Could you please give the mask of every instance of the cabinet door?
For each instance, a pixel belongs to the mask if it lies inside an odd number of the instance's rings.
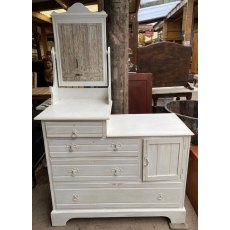
[[[130,114],[147,113],[152,113],[152,74],[150,73],[129,73],[129,112]]]
[[[144,139],[143,165],[143,181],[170,180],[175,180],[180,179],[182,166],[183,138],[175,137],[171,138],[160,138]]]

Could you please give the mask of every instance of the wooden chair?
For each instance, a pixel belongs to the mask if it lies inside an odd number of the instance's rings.
[[[152,73],[152,98],[155,106],[157,106],[157,102],[158,98],[177,97],[178,100],[181,97],[186,97],[188,101],[191,99],[193,91],[188,82],[189,78],[189,73],[191,57],[191,47],[187,47],[176,43],[170,42],[160,42],[144,47],[138,48],[137,72],[142,73]]]

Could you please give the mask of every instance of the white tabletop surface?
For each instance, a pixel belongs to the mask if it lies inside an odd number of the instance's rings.
[[[162,113],[160,114],[129,114],[115,115],[111,115],[109,120],[107,120],[107,137],[124,137],[145,136],[167,136],[194,135],[190,130],[175,114],[171,113]]]
[[[152,88],[152,94],[168,94],[172,93],[170,94],[177,93],[191,93],[194,91],[192,90],[191,90],[183,86],[174,86],[172,87],[158,87]]]
[[[72,120],[105,120],[109,119],[111,112],[111,103],[110,105],[105,102],[101,100],[87,99],[73,99],[69,100],[60,100],[57,104],[51,105],[47,108],[34,119],[37,120],[67,120],[65,121]]]

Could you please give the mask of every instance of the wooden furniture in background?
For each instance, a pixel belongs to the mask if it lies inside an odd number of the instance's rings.
[[[186,189],[186,193],[196,213],[198,214],[198,146],[191,146],[190,149],[189,159],[188,168],[187,180]]]
[[[148,113],[152,113],[152,74],[150,73],[129,73],[129,114]]]
[[[44,101],[50,98],[51,97],[51,93],[50,92],[49,87],[38,87],[36,88],[32,88],[32,108],[34,108],[35,110],[36,106],[37,106]]]
[[[159,98],[167,98],[176,97],[178,101],[180,98],[181,97],[186,97],[187,100],[191,100],[192,96],[192,91],[189,89],[185,87],[181,86],[177,87],[164,87],[152,88],[152,97],[154,105],[155,106],[157,106],[157,102]]]
[[[45,100],[51,97],[51,93],[50,92],[49,87],[36,87],[38,88],[33,88],[32,91],[32,100]]]
[[[188,100],[191,99],[192,94],[192,90],[188,89],[189,70],[190,66],[191,54],[191,47],[187,47],[176,43],[168,42],[161,42],[138,48],[138,53],[137,72],[141,73],[145,72],[148,73],[152,73],[154,80],[152,92],[152,96],[154,101],[154,104],[156,107],[158,98],[167,97],[178,97],[185,96]]]

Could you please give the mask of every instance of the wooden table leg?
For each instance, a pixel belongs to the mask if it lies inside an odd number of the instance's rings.
[[[152,96],[154,106],[157,106],[158,96]]]

